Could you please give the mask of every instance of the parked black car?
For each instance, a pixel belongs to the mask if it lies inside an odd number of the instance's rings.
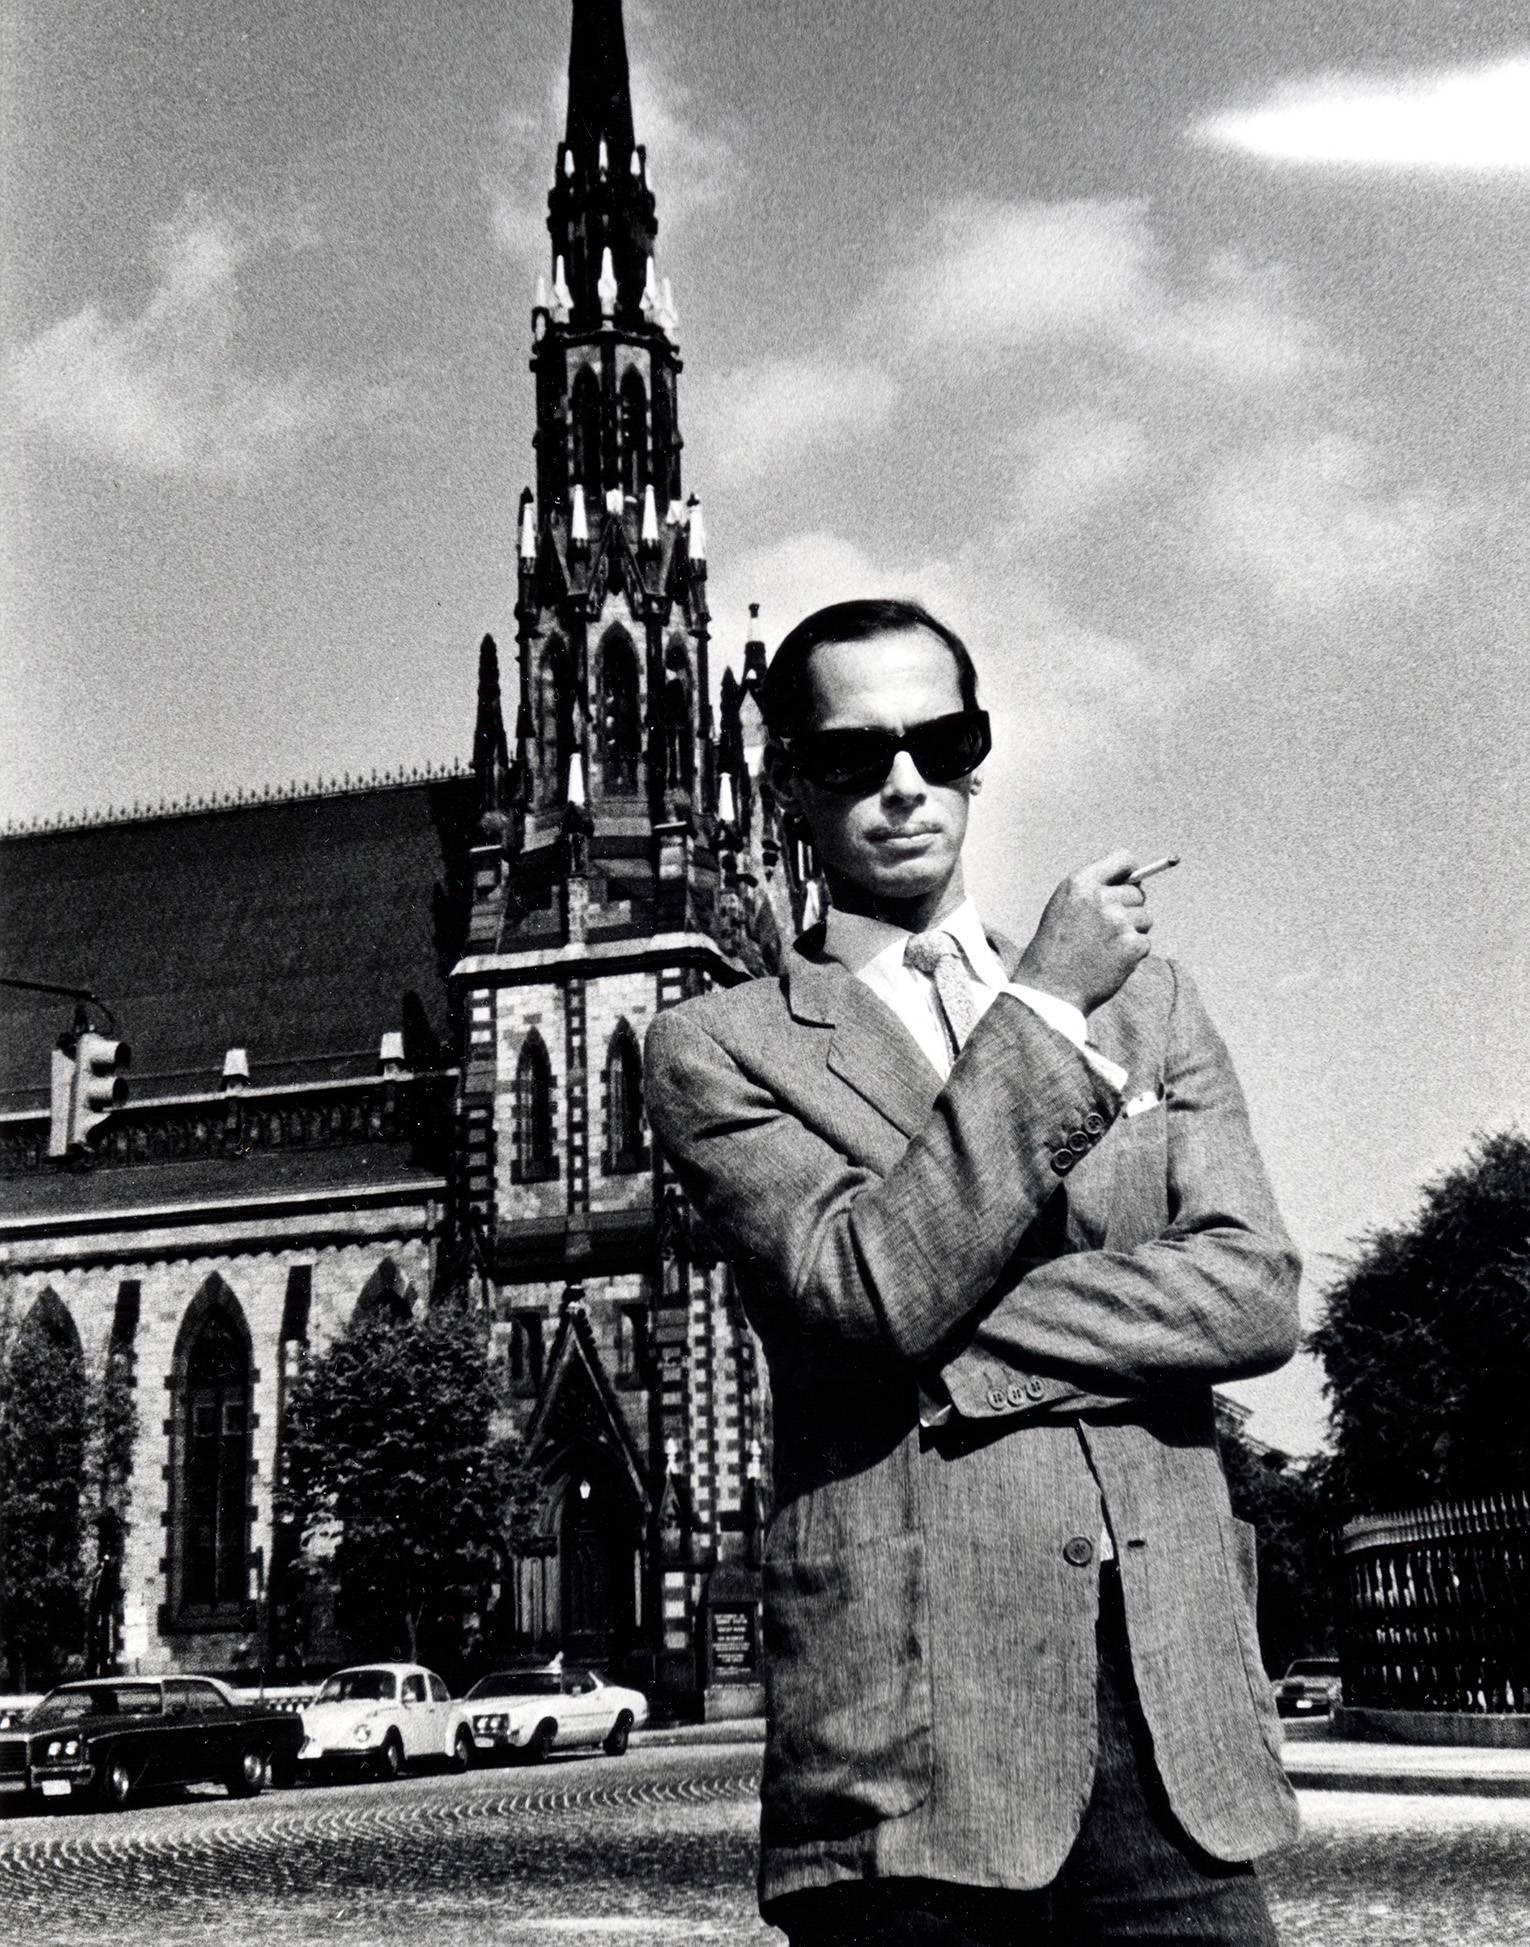
[[[254,1796],[269,1779],[281,1784],[292,1780],[303,1729],[299,1716],[260,1704],[242,1704],[217,1679],[189,1677],[115,1678],[73,1682],[56,1688],[16,1722],[0,1724],[0,1806],[19,1807],[43,1800],[76,1801],[118,1809],[142,1788],[210,1781],[224,1784],[231,1796]]]

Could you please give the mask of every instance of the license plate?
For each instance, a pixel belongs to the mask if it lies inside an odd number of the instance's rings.
[[[71,1792],[71,1782],[67,1780],[60,1780],[50,1779],[41,1782],[41,1791],[44,1796],[54,1797],[59,1796],[68,1796]]]

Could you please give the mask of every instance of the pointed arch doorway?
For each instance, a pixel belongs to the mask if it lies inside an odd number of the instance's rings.
[[[560,1587],[563,1649],[569,1657],[604,1664],[615,1663],[637,1643],[640,1628],[641,1518],[626,1481],[604,1456],[592,1451],[577,1457],[569,1472],[562,1501],[559,1538]]]

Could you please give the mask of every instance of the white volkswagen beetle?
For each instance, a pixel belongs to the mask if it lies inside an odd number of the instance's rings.
[[[477,1680],[461,1704],[469,1719],[473,1744],[481,1759],[540,1761],[550,1750],[582,1747],[603,1749],[610,1756],[625,1754],[631,1730],[648,1722],[648,1699],[638,1690],[610,1683],[588,1668],[565,1666],[560,1657],[536,1667],[505,1668]]]
[[[375,1663],[344,1668],[328,1678],[312,1702],[302,1706],[303,1741],[297,1757],[304,1767],[353,1765],[383,1779],[395,1778],[409,1763],[445,1762],[462,1771],[471,1763],[475,1747],[463,1703],[453,1701],[443,1680],[425,1667],[408,1663]]]

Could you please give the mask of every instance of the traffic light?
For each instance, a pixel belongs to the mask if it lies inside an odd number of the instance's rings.
[[[60,1157],[85,1153],[96,1128],[128,1099],[129,1087],[124,1071],[131,1065],[131,1051],[127,1043],[81,1028],[74,1035],[63,1037],[53,1053],[52,1102],[49,1156]]]

